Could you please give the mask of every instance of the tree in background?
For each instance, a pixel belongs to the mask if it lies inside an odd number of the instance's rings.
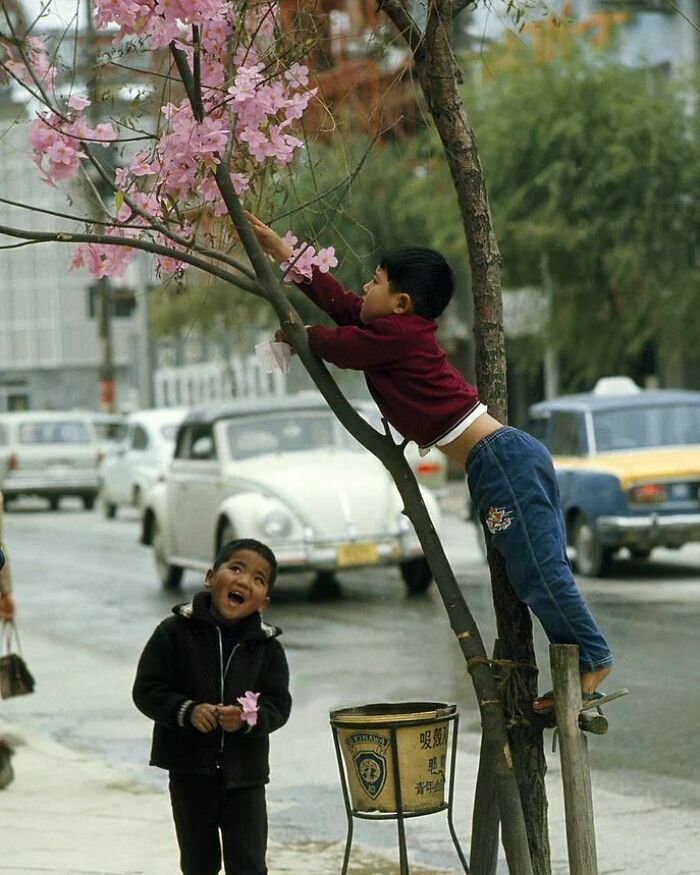
[[[696,90],[655,70],[625,68],[606,53],[583,48],[561,30],[545,55],[522,44],[487,53],[482,81],[470,93],[504,264],[505,283],[511,288],[552,286],[551,318],[546,335],[559,354],[563,386],[569,390],[586,390],[599,376],[612,373],[639,373],[639,359],[650,346],[663,358],[670,340],[697,357],[695,341],[700,323],[697,306],[700,190],[700,144],[697,114],[689,112],[689,99]]]

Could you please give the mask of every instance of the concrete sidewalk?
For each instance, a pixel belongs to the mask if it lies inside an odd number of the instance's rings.
[[[175,875],[179,870],[176,843],[167,794],[153,790],[136,781],[126,772],[106,765],[97,758],[76,751],[5,721],[0,721],[0,736],[16,750],[12,760],[16,779],[0,793],[0,874],[11,875],[26,873],[60,873],[64,875]],[[270,872],[316,875],[329,875],[340,871],[344,849],[343,842],[306,842],[282,844],[271,843],[267,861]],[[351,871],[354,875],[390,875],[396,871],[395,861],[357,845],[353,847]],[[412,871],[426,875],[435,875],[445,871],[412,866]]]
[[[99,758],[75,751],[7,721],[0,721],[0,735],[14,746],[15,781],[0,793],[0,874],[11,875],[26,873],[58,873],[69,875],[172,875],[179,870],[167,795],[137,782],[128,772],[104,764]],[[599,875],[622,873],[641,875],[690,875],[699,871],[700,824],[696,809],[657,802],[650,791],[635,798],[617,793],[594,778],[594,795],[598,826]],[[298,875],[334,875],[341,870],[343,842],[304,842],[270,845],[268,860],[270,873],[294,873]],[[550,821],[554,873],[568,873],[561,798],[556,763],[552,758],[549,781]],[[397,872],[395,857],[378,854],[358,844],[353,847],[352,875],[390,875]],[[447,871],[411,866],[411,873],[431,875]],[[502,861],[498,872],[507,872]]]

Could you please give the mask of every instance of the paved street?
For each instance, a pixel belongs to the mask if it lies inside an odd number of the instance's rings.
[[[273,778],[269,790],[271,821],[271,872],[306,871],[283,856],[294,846],[311,856],[319,874],[339,872],[346,824],[327,716],[330,708],[367,702],[431,699],[458,703],[461,716],[455,822],[460,839],[468,849],[471,803],[479,735],[473,694],[437,593],[409,601],[394,571],[352,572],[342,577],[343,595],[340,601],[313,603],[308,599],[309,576],[281,577],[267,618],[281,626],[291,668],[294,709],[291,722],[272,739]],[[187,575],[181,599],[159,591],[149,549],[137,545],[137,516],[126,511],[110,522],[68,503],[56,514],[29,503],[7,515],[7,536],[13,556],[20,628],[28,661],[38,674],[36,695],[1,703],[1,718],[120,770],[134,786],[164,794],[164,775],[146,766],[150,725],[130,704],[130,688],[137,656],[153,628],[175,601],[188,599],[198,588],[197,575]],[[689,834],[684,823],[698,823],[700,768],[694,746],[700,710],[696,679],[700,601],[700,549],[691,547],[676,553],[659,551],[646,566],[622,562],[611,579],[583,583],[586,596],[609,637],[620,663],[611,686],[628,686],[632,694],[609,708],[610,734],[590,741],[596,809],[620,815],[598,825],[601,872],[654,873],[660,844],[645,827],[636,835],[631,824],[647,817],[671,843],[664,853],[666,875],[683,875],[700,852],[697,828]],[[472,528],[455,516],[447,516],[443,541],[486,643],[494,639],[487,579]],[[409,844],[418,862],[447,871],[458,871],[442,814],[409,823]],[[394,872],[395,832],[392,824],[357,824],[358,872]],[[550,756],[550,824],[556,872],[566,872],[557,758]],[[547,647],[537,629],[538,658],[546,676]],[[624,816],[633,818],[620,835]],[[454,490],[450,509],[460,506]],[[684,836],[690,847],[677,848]],[[15,766],[21,772],[21,748]]]

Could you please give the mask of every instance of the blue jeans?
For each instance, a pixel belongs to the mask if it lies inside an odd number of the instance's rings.
[[[613,664],[614,660],[608,645],[579,592],[566,553],[566,536],[555,472],[549,452],[538,440],[512,427],[503,427],[480,441],[472,449],[467,460],[468,486],[474,505],[490,546],[503,557],[509,581],[517,595],[536,615],[551,643],[578,644],[580,671],[589,671]]]

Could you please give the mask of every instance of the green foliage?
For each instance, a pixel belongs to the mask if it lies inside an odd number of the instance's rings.
[[[317,148],[306,166],[294,172],[285,203],[279,203],[273,212],[279,218],[273,223],[280,234],[291,228],[299,239],[312,242],[318,247],[335,246],[339,264],[337,269],[346,285],[357,290],[368,280],[382,252],[397,245],[426,245],[440,250],[451,263],[457,276],[458,299],[463,303],[468,300],[468,263],[463,231],[450,176],[445,166],[440,146],[424,132],[414,137],[375,145],[358,173],[352,176],[367,148],[366,142],[358,140],[351,143]],[[309,204],[300,211],[289,213],[286,203]],[[339,186],[339,181],[352,178],[348,184]],[[460,306],[450,312],[461,312]]]
[[[693,88],[649,70],[626,69],[598,56],[586,58],[575,52],[559,62],[543,64],[523,50],[522,62],[468,95],[481,152],[497,234],[504,261],[504,287],[544,286],[543,266],[548,266],[554,294],[550,338],[559,348],[571,388],[589,385],[600,374],[622,371],[650,344],[654,345],[673,330],[680,343],[696,338],[699,325],[697,255],[700,244],[698,205],[700,154],[696,117],[689,111]]]
[[[255,325],[266,326],[272,324],[273,316],[268,305],[262,300],[192,268],[185,273],[181,284],[170,281],[151,291],[149,297],[149,317],[154,334],[158,336],[177,336],[191,331],[206,334],[224,331],[230,334],[233,340],[241,339],[248,328]]]

